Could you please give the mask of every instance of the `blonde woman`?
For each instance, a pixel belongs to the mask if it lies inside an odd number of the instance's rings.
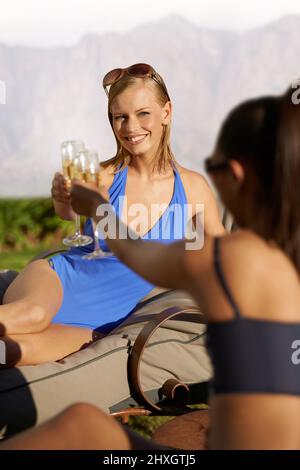
[[[172,106],[166,86],[160,75],[149,64],[136,64],[124,69],[115,69],[104,77],[103,84],[108,96],[108,115],[117,143],[117,153],[105,166],[102,181],[111,203],[119,216],[125,218],[128,224],[139,231],[142,238],[169,241],[184,237],[186,205],[190,204],[194,208],[191,215],[195,217],[196,205],[202,203],[205,207],[205,226],[211,235],[219,235],[224,232],[220,222],[216,202],[204,177],[177,164],[170,147],[170,133]],[[55,256],[49,261],[40,260],[30,263],[17,277],[7,290],[4,297],[4,305],[0,306],[0,320],[5,332],[1,338],[7,345],[7,366],[34,364],[58,360],[80,349],[91,341],[107,334],[128,316],[140,300],[151,295],[154,285],[146,281],[113,256],[92,261],[82,259],[86,249],[75,248],[66,253]],[[72,219],[73,213],[70,204],[70,196],[62,175],[56,174],[53,182],[52,193],[56,213],[63,218]],[[145,215],[138,228],[131,208],[137,203],[143,205]],[[153,219],[152,204],[165,206],[165,210]],[[101,241],[102,249],[107,250],[105,242]],[[87,224],[88,232],[92,224]]]

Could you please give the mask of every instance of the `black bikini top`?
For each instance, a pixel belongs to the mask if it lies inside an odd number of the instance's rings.
[[[214,369],[213,389],[216,394],[225,393],[270,393],[300,395],[300,323],[288,323],[248,318],[242,316],[227,285],[220,261],[220,239],[216,238],[214,242],[214,265],[218,279],[228,301],[232,307],[234,314],[234,319],[229,321],[209,322],[207,329],[207,346],[210,353]]]

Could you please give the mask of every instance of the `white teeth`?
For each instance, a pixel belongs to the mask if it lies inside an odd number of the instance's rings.
[[[142,140],[147,136],[145,135],[142,136],[130,137],[127,138],[127,140],[134,143],[138,142]]]

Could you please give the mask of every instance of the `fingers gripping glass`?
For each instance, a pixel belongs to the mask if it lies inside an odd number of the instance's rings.
[[[72,178],[80,176],[80,169],[76,163],[76,157],[79,152],[84,150],[84,145],[82,141],[64,141],[61,146],[61,153],[62,159],[63,173],[68,182],[68,186],[70,187]],[[78,247],[87,245],[92,243],[93,239],[91,237],[81,234],[80,225],[80,216],[76,214],[75,217],[75,234],[69,237],[63,239],[63,244],[70,247]]]
[[[118,81],[126,74],[139,78],[149,77],[158,83],[163,90],[169,101],[170,98],[165,84],[162,79],[153,68],[150,64],[139,63],[133,65],[126,68],[117,68],[112,70],[105,75],[103,81],[103,87],[108,97],[109,91],[108,87],[114,84]]]

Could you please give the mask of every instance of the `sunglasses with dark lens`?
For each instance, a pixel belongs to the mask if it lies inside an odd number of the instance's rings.
[[[142,63],[138,63],[125,68],[117,68],[112,70],[105,75],[103,79],[103,87],[108,97],[109,93],[108,88],[117,82],[126,74],[130,75],[134,77],[139,78],[149,77],[155,81],[162,88],[168,99],[170,102],[170,98],[165,84],[151,65]]]
[[[228,163],[227,161],[219,162],[213,161],[212,157],[209,157],[205,159],[204,163],[205,169],[207,173],[213,172],[221,170],[228,168]]]

